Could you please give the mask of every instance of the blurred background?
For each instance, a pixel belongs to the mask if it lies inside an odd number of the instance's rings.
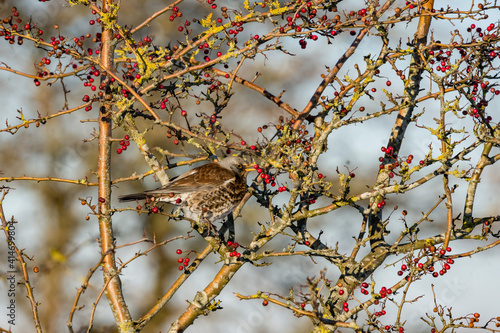
[[[63,332],[76,294],[89,270],[100,259],[97,220],[86,207],[80,204],[80,198],[97,199],[97,188],[54,182],[15,181],[1,184],[12,188],[4,202],[5,215],[16,218],[16,245],[34,260],[29,265],[41,269],[37,274],[30,270],[36,298],[40,303],[41,322],[47,332]],[[248,295],[264,290],[286,296],[290,288],[300,289],[308,277],[316,276],[326,267],[326,276],[335,282],[340,272],[326,261],[294,257],[268,261],[273,265],[260,267],[245,265],[220,295],[222,310],[196,320],[190,331],[219,332],[230,328],[234,332],[305,332],[312,327],[307,318],[295,319],[291,312],[272,305],[263,308],[260,301],[239,301],[233,293]],[[95,116],[95,110],[88,113],[82,111],[56,118],[39,127],[22,128],[15,134],[0,132],[0,177],[52,177],[95,180],[97,142],[91,139],[97,123],[84,121]],[[477,311],[484,319],[498,316],[500,291],[493,285],[499,275],[498,248],[458,261],[445,276],[437,279],[428,276],[413,284],[407,298],[422,296],[415,306],[404,307],[408,332],[428,332],[429,328],[419,319],[435,307],[430,283],[434,285],[438,303],[452,306],[457,317]],[[346,33],[335,38],[331,45],[321,38],[302,51],[297,40],[282,41],[292,56],[273,51],[246,61],[239,72],[243,78],[252,79],[257,72],[264,74],[255,82],[277,96],[284,91],[282,99],[298,110],[304,107],[325,73],[325,66],[332,67],[354,38]],[[345,126],[333,133],[329,140],[328,152],[320,158],[320,170],[333,185],[333,192],[338,193],[338,170],[343,173],[351,171],[357,175],[351,183],[352,193],[361,193],[374,182],[377,174],[381,147],[386,145],[396,114],[355,125]],[[195,234],[191,239],[175,241],[129,264],[121,276],[127,302],[135,319],[143,315],[179,276],[176,249],[181,249],[192,259],[206,244]],[[17,124],[20,109],[27,119],[54,113],[63,108],[65,101],[60,82],[36,87],[31,80],[0,69],[0,124]],[[11,7],[16,6],[24,20],[29,18],[44,30],[44,36],[78,36],[98,32],[100,27],[87,24],[94,16],[83,6],[70,7],[65,1],[0,0],[1,18],[11,15]],[[233,129],[249,143],[261,140],[258,126],[277,123],[280,116],[288,117],[281,109],[255,92],[235,84],[233,97],[224,113],[224,127]],[[189,225],[182,221],[169,221],[163,216],[123,212],[114,215],[114,230],[118,245],[133,242],[145,236],[161,241],[188,233]],[[217,255],[212,254],[146,328],[145,332],[165,332],[198,291],[209,283],[222,265]],[[346,207],[324,216],[311,219],[308,229],[314,234],[324,230],[322,241],[330,245],[338,243],[339,253],[350,253],[362,218],[356,210]],[[416,221],[435,204],[442,192],[442,181],[436,179],[402,196],[392,195],[387,205],[400,207],[393,214],[388,240],[397,238],[405,224],[397,222],[403,209],[408,211],[406,218],[409,224]],[[36,64],[46,53],[33,47],[27,42],[21,46],[0,41],[0,66],[34,74]],[[500,173],[496,165],[485,170],[474,210],[474,216],[499,215],[500,207],[497,195]],[[269,222],[267,211],[251,199],[236,222],[236,240],[244,246],[259,229],[258,222]],[[130,27],[136,26],[164,6],[165,2],[121,0],[119,24]],[[149,171],[148,166],[132,142],[127,151],[120,155],[113,153],[113,178]],[[413,154],[417,162],[428,153],[430,144],[438,148],[437,142],[423,129],[412,125],[400,155]],[[97,271],[79,303],[86,306],[75,313],[74,331],[86,330],[92,305],[102,285],[101,271]],[[171,23],[166,17],[152,22],[151,28],[140,32],[137,38],[149,35],[155,44],[162,45],[183,37],[177,30],[177,22]],[[365,96],[359,102],[370,113],[380,110],[380,102],[389,103],[381,91],[386,79],[393,80],[389,91],[401,96],[403,84],[388,64],[374,102]],[[11,332],[34,332],[29,306],[23,286],[17,286],[17,321]],[[363,56],[376,55],[380,45],[377,38],[366,38],[339,76],[354,75],[354,63],[364,67]],[[112,189],[116,209],[127,206],[116,201],[116,196],[158,187],[159,183],[151,176],[141,181],[121,183]],[[96,333],[114,331],[115,324],[105,298],[99,302],[94,325]],[[448,40],[453,28],[464,32],[471,21],[432,22],[431,28],[436,39]],[[8,300],[6,289],[7,244],[1,236],[0,249],[0,309],[6,308]],[[91,92],[75,78],[66,78],[65,83],[70,93],[66,96],[70,107],[80,105],[82,96]],[[429,216],[435,222],[426,224],[420,238],[444,232],[446,217],[444,205]],[[373,278],[380,284],[390,286],[399,280],[396,267],[389,265],[401,258],[389,257],[386,268],[378,270]],[[417,21],[390,32],[393,46],[411,40]],[[175,150],[173,143],[161,131],[152,131],[147,137],[149,146]],[[206,16],[209,12],[196,1],[186,1],[181,7],[186,18]],[[462,210],[467,182],[452,178],[453,184],[459,184],[454,202],[456,213]],[[146,243],[119,249],[118,257],[123,261],[150,247]],[[429,111],[421,120],[430,122],[439,108],[438,101],[431,100],[421,105],[419,111]],[[213,111],[208,104],[195,105],[194,101],[182,105],[191,114]],[[346,1],[338,5],[339,11],[357,10],[365,5],[363,1]],[[277,237],[264,249],[279,250],[289,245],[289,238]],[[479,245],[472,242],[452,242],[453,253],[470,250]],[[242,2],[217,0],[217,5],[242,10]],[[447,1],[446,5],[470,8],[470,1]],[[460,166],[467,169],[475,164],[480,154],[475,154]],[[0,314],[0,328],[9,329],[8,319],[3,309]],[[393,322],[396,308],[387,307],[388,314],[382,321]],[[267,26],[256,24],[248,36],[264,31]],[[185,172],[188,166],[167,172],[172,176]],[[423,80],[423,89],[432,90],[429,80]],[[117,128],[113,137],[120,138],[126,134]],[[498,17],[490,17],[484,25],[498,22]],[[473,128],[466,118],[459,127]],[[317,208],[328,201],[318,200]]]

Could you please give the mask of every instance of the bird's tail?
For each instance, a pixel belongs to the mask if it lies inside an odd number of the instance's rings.
[[[143,200],[147,198],[147,195],[144,193],[133,193],[135,194],[130,194],[117,197],[120,202],[134,201],[139,200]]]

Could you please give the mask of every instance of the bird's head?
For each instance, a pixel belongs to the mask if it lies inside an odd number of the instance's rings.
[[[228,169],[241,176],[243,176],[250,171],[254,170],[253,165],[255,165],[255,163],[249,163],[239,156],[230,156],[223,159],[219,162],[218,162],[221,167]]]

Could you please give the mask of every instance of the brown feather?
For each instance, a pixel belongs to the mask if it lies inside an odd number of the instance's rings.
[[[243,166],[244,160],[238,157],[230,157],[219,162],[215,162],[206,164],[193,169],[177,177],[172,179],[165,185],[157,189],[135,194],[124,195],[119,197],[119,201],[127,201],[140,200],[148,198],[155,198],[155,201],[160,201],[172,203],[182,207],[185,216],[190,218],[199,220],[203,218],[212,222],[218,219],[224,218],[231,213],[243,198],[246,192],[246,172]]]

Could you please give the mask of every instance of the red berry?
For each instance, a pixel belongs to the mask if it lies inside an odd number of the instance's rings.
[[[181,249],[177,249],[176,252],[176,254],[182,254],[182,250]]]
[[[156,214],[157,212],[158,214],[158,207],[154,206],[156,207],[152,207],[152,212]]]
[[[122,153],[122,149],[118,148],[117,150],[117,154],[121,154]]]
[[[262,304],[263,306],[267,306],[269,302],[267,300],[263,300]]]

